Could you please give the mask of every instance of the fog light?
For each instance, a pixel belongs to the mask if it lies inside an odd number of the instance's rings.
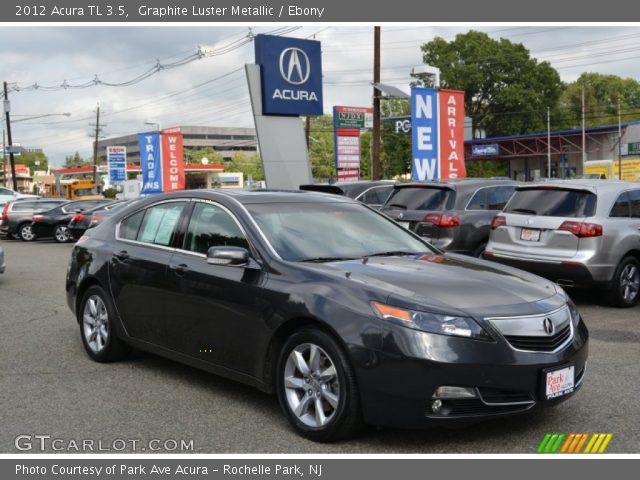
[[[439,386],[435,391],[432,398],[437,399],[460,399],[477,398],[476,388],[461,387],[449,386]]]
[[[431,407],[433,412],[435,413],[439,413],[442,407],[442,401],[440,400],[434,400],[432,403]]]

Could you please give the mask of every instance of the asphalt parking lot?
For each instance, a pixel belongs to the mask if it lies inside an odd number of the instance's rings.
[[[546,432],[610,432],[614,434],[607,453],[640,453],[640,434],[638,430],[640,382],[640,306],[623,311],[601,306],[595,292],[578,292],[574,297],[591,332],[589,368],[583,388],[575,397],[553,409],[532,412],[528,415],[483,423],[466,428],[417,431],[369,428],[358,438],[336,444],[317,444],[299,437],[289,428],[275,398],[250,388],[153,355],[136,352],[128,361],[112,364],[93,363],[84,352],[77,325],[65,302],[64,281],[68,256],[72,246],[46,241],[31,243],[0,240],[7,256],[7,272],[0,276],[0,401],[1,409],[0,452],[17,452],[14,439],[19,435],[49,435],[69,441],[102,440],[108,447],[116,439],[193,440],[193,451],[204,453],[533,453]]]

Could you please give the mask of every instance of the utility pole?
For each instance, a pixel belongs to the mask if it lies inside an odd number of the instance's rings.
[[[98,101],[96,112],[95,135],[93,149],[93,179],[95,187],[98,188],[98,144],[100,128],[100,105]]]
[[[381,114],[380,109],[380,93],[374,85],[373,92],[373,120],[372,143],[372,151],[371,180],[380,180],[380,137],[381,125],[380,118]],[[380,46],[381,26],[374,26],[374,60],[373,83],[380,84]]]
[[[306,117],[305,126],[305,134],[307,149],[309,149],[310,135],[310,130],[311,126],[310,123],[311,119],[310,116],[308,116]]]
[[[622,143],[622,139],[621,116],[621,106],[620,97],[618,94],[618,158],[619,176],[619,180],[622,180],[622,146],[621,148]]]
[[[6,122],[7,137],[9,149],[9,156],[11,167],[11,171],[13,187],[13,190],[17,191],[17,183],[16,176],[14,155],[12,147],[12,139],[10,117],[10,104],[8,98],[8,86],[6,80],[4,83],[4,107]],[[3,148],[6,152],[7,145],[3,142]],[[5,171],[5,178],[6,176],[6,169]]]
[[[586,160],[587,162],[586,145],[586,136],[585,113],[586,112],[585,105],[585,89],[583,84],[582,89],[582,171],[584,175]]]
[[[551,145],[550,122],[550,107],[548,107],[547,110],[547,140],[548,144],[547,153],[548,175],[550,179],[551,177]]]

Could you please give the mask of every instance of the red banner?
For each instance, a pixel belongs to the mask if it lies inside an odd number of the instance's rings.
[[[185,179],[183,155],[183,135],[178,127],[173,129],[164,129],[161,136],[162,152],[163,192],[168,192],[185,189]]]
[[[439,92],[440,162],[441,168],[440,178],[461,178],[466,177],[466,170],[464,160],[464,91],[441,89]]]

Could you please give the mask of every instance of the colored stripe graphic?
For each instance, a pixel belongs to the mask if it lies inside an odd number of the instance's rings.
[[[577,433],[573,432],[568,434],[553,432],[545,434],[536,451],[538,454],[553,454],[557,453],[566,454],[576,454],[580,453],[591,454],[599,454],[604,453],[613,436],[613,433],[595,433],[590,435],[589,433]],[[587,447],[583,450],[585,443]]]

